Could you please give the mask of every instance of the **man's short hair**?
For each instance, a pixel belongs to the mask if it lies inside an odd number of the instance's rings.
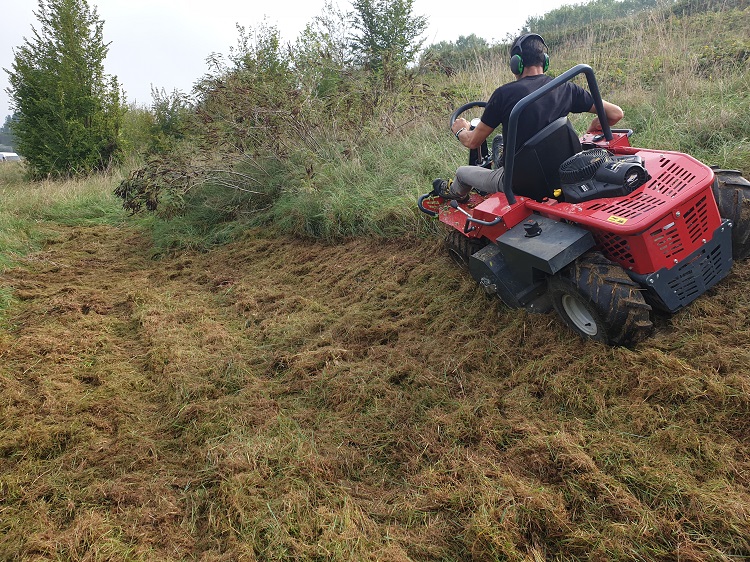
[[[537,66],[544,67],[545,59],[545,54],[546,48],[544,42],[537,37],[531,36],[524,41],[522,46],[523,52],[523,56],[522,56],[524,67]],[[522,36],[515,40],[513,45],[514,47]]]

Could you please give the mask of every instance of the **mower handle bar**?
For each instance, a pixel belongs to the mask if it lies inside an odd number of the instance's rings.
[[[605,112],[603,102],[593,70],[589,65],[579,64],[568,70],[547,84],[523,98],[516,104],[511,112],[508,123],[507,137],[504,142],[505,148],[505,166],[503,182],[503,191],[509,204],[512,205],[516,203],[516,198],[512,191],[512,181],[514,166],[518,121],[522,112],[532,103],[581,73],[585,74],[590,92],[593,98],[596,111],[601,125],[604,137],[608,142],[614,138]]]
[[[485,226],[493,226],[500,223],[504,219],[501,215],[491,221],[486,221],[474,218],[472,215],[459,206],[458,200],[451,200],[450,205],[453,209],[457,209],[459,211],[467,217],[466,223],[464,229],[464,233],[468,233],[470,223],[474,223],[479,224]]]
[[[432,196],[433,192],[431,192],[418,197],[418,208],[424,213],[433,218],[438,216],[438,213],[435,212],[424,207],[423,204],[424,200]]]

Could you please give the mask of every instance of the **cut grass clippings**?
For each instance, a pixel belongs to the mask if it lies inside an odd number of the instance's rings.
[[[149,240],[120,226],[58,228],[56,242],[1,276],[17,297],[0,340],[0,439],[1,559],[253,560],[680,559],[720,559],[749,554],[748,413],[750,406],[746,263],[737,264],[730,277],[674,319],[662,321],[655,336],[631,351],[578,340],[551,315],[530,315],[486,298],[465,273],[454,268],[435,241],[358,241],[329,245],[249,233],[245,239],[212,251],[152,261]]]
[[[738,560],[750,557],[750,330],[749,263],[736,263],[730,275],[682,312],[656,321],[656,334],[633,349],[611,348],[578,339],[553,316],[509,309],[487,296],[443,254],[434,224],[414,209],[417,196],[464,161],[441,115],[425,114],[407,127],[369,129],[370,146],[341,132],[327,136],[320,153],[279,160],[272,208],[254,204],[223,209],[220,185],[194,195],[194,207],[169,222],[151,218],[126,225],[112,194],[120,173],[66,182],[24,183],[21,167],[0,169],[0,560],[358,560],[417,561],[512,560]],[[700,66],[704,31],[709,53],[721,53],[730,36],[745,37],[747,11],[735,10],[694,21],[656,14],[626,26],[632,41],[613,31],[603,43],[597,35],[552,56],[554,73],[582,61],[594,65],[608,99],[627,108],[624,126],[636,128],[635,145],[685,150],[711,163],[747,170],[747,68]],[[440,78],[441,87],[466,90],[467,100],[489,96],[508,65],[495,59],[472,74]],[[286,231],[278,237],[249,225]]]

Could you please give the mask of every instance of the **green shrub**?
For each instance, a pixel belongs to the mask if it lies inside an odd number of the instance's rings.
[[[11,98],[18,112],[12,126],[18,152],[27,158],[27,170],[33,178],[64,177],[104,170],[121,159],[120,131],[123,110],[120,98],[120,87],[116,78],[104,74],[103,62],[108,52],[108,45],[103,38],[103,21],[99,19],[96,8],[90,8],[86,0],[40,0],[37,15],[40,24],[31,38],[14,51],[14,60],[9,76]]]

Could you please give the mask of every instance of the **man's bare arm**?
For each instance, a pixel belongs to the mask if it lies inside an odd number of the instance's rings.
[[[494,129],[480,121],[474,130],[470,130],[470,123],[466,120],[462,118],[457,118],[452,127],[452,131],[457,137],[460,142],[467,148],[472,149],[480,147]]]
[[[619,106],[603,100],[603,104],[606,117],[610,126],[614,125],[624,117],[624,112]],[[593,119],[586,133],[595,133],[603,131],[598,116]],[[592,105],[589,111],[591,113],[597,114],[595,105]]]

